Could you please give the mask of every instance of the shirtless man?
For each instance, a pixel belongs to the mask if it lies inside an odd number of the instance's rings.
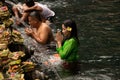
[[[31,27],[32,28],[26,28],[25,30],[26,34],[30,36],[36,40],[38,42],[44,45],[45,44],[47,44],[54,40],[54,39],[51,29],[47,24],[43,22],[42,18],[39,13],[39,11],[33,11],[33,13],[32,11],[28,17],[28,20]]]

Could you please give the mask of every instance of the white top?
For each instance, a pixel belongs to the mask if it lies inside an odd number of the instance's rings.
[[[55,16],[55,12],[48,8],[47,5],[39,4],[41,3],[36,2],[35,5],[40,6],[43,10],[41,13],[41,15],[47,19],[47,18],[51,16]],[[18,3],[16,6],[21,14],[23,14],[24,11],[23,6],[21,3]]]
[[[55,13],[45,5],[38,3],[35,4],[39,6],[44,10],[41,12],[41,15],[47,19],[48,17],[56,15],[55,14]]]

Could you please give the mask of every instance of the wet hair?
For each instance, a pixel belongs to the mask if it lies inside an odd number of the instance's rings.
[[[35,4],[34,0],[25,0],[25,4],[29,7],[31,7],[35,5]]]
[[[39,20],[39,21],[43,21],[43,17],[40,15],[39,11],[35,10],[35,11],[30,12],[29,16],[33,17]]]
[[[68,27],[72,28],[70,37],[69,38],[73,37],[77,39],[78,43],[79,43],[78,35],[77,32],[77,28],[76,24],[74,20],[68,19],[69,20],[65,20],[63,23],[66,28]]]

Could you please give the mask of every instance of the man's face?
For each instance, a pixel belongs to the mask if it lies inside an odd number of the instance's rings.
[[[37,19],[34,17],[29,16],[28,19],[29,23],[32,27],[36,28],[36,26],[38,23],[39,22],[38,19]]]

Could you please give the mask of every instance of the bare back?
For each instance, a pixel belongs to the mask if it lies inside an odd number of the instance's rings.
[[[45,23],[42,23],[39,28],[38,27],[37,33],[42,40],[46,43],[49,43],[54,40],[54,39],[51,28]]]

